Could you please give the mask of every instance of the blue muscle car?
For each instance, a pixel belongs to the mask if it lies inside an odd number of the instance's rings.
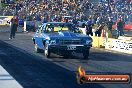
[[[83,54],[84,58],[88,58],[89,54],[89,51],[92,45],[92,38],[86,35],[79,33],[78,34],[78,29],[75,27],[74,27],[72,23],[58,22],[47,22],[49,23],[45,23],[40,26],[39,27],[35,34],[34,34],[33,38],[32,38],[35,45],[35,50],[36,52],[40,52],[42,50],[44,51],[44,55],[47,57],[50,57],[50,54],[53,53],[59,54],[62,55],[67,58],[68,57],[70,56],[72,52],[84,53]]]

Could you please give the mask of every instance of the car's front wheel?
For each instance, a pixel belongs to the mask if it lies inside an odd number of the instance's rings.
[[[42,50],[41,49],[40,50],[37,44],[35,44],[35,52],[38,53]]]
[[[51,51],[50,53],[49,47],[46,43],[45,45],[44,54],[47,58],[50,57]]]
[[[89,50],[83,52],[83,57],[84,59],[88,59],[89,57]]]

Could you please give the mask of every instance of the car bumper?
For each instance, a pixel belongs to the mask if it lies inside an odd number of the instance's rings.
[[[49,48],[52,52],[63,52],[61,53],[66,52],[74,52],[72,51],[77,52],[82,52],[87,51],[93,46],[91,45],[50,45]]]

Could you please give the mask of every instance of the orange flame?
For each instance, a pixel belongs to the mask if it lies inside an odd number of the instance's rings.
[[[85,70],[81,67],[83,66],[79,66],[78,71],[80,76],[85,76],[86,74]]]

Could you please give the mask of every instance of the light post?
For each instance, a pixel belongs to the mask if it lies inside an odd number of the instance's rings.
[[[28,11],[27,6],[28,8],[27,3],[28,0],[26,0],[26,8],[25,6],[26,12],[25,10],[26,14],[25,16],[26,18],[24,20],[24,27],[23,31],[26,32],[27,32],[26,26],[27,22],[27,9]]]

